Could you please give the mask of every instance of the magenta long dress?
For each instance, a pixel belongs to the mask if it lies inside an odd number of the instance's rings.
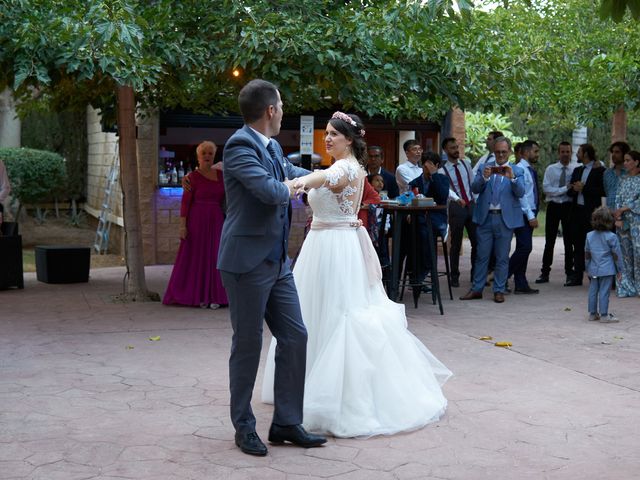
[[[208,179],[196,170],[190,177],[191,192],[184,190],[181,206],[181,216],[187,216],[187,238],[181,241],[167,289],[163,299],[164,304],[178,304],[192,306],[199,306],[203,304],[211,304],[228,305],[228,299],[222,283],[220,274],[216,267],[224,216],[222,207],[224,198],[224,185],[221,171],[217,171],[218,177],[216,181]]]

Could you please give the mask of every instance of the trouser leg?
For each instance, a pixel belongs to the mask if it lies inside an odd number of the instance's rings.
[[[513,234],[513,230],[506,227],[502,219],[501,215],[489,215],[492,217],[494,242],[493,243],[493,251],[495,259],[495,264],[493,286],[493,293],[502,292],[503,294],[506,290],[506,283],[508,275],[509,263],[509,257],[511,241]]]
[[[593,278],[589,277],[590,284],[589,288],[588,297],[588,309],[590,314],[594,314],[598,313],[597,302],[598,298],[599,282],[599,278]]]
[[[459,263],[465,225],[467,214],[467,210],[455,202],[451,202],[449,206],[449,219],[448,217],[450,233],[450,249],[449,253],[450,257],[450,268],[452,281],[457,281],[460,275],[459,268]]]
[[[599,312],[602,317],[608,315],[609,298],[611,289],[613,282],[614,276],[604,276],[599,278],[598,294],[599,298]]]
[[[549,276],[553,259],[555,245],[557,237],[561,215],[560,216],[562,205],[560,204],[552,202],[547,204],[545,227],[545,245],[543,254],[541,274],[544,276]],[[566,231],[563,235],[563,239],[566,235]]]
[[[485,286],[488,271],[489,259],[491,254],[493,243],[493,236],[492,225],[490,215],[482,225],[478,225],[476,229],[477,245],[477,255],[474,270],[473,283],[472,290],[478,292],[482,292]]]

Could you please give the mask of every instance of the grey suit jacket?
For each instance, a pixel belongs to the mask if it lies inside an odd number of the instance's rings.
[[[231,136],[224,147],[223,160],[224,183],[227,206],[226,218],[223,226],[217,265],[219,270],[235,273],[245,273],[251,271],[267,257],[276,243],[281,241],[284,225],[288,221],[289,189],[279,180],[269,153],[253,130],[245,125]],[[307,170],[294,166],[283,156],[281,146],[274,141],[284,176],[290,179],[307,174]]]

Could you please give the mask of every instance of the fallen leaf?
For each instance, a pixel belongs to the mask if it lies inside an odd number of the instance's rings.
[[[159,336],[152,336],[148,338],[150,339],[148,340],[153,341],[159,341],[161,337]]]
[[[624,339],[624,337],[619,336],[615,336],[612,338],[619,340]]]
[[[489,336],[483,336],[478,339],[480,340],[493,340],[493,337]]]
[[[565,306],[564,311],[571,311],[571,308],[570,307],[566,307]]]
[[[602,341],[601,344],[606,345],[610,345],[611,343],[606,341]]]
[[[494,345],[498,347],[508,348],[512,346],[512,344],[511,342],[503,341],[498,341],[500,342],[496,342]]]
[[[128,350],[134,349],[135,347],[131,345],[127,345],[125,348]]]

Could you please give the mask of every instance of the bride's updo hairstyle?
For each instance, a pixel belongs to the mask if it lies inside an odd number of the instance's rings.
[[[333,117],[328,121],[336,130],[352,141],[351,150],[354,156],[364,168],[367,163],[367,146],[364,139],[365,133],[363,122],[356,114],[348,114],[338,111],[331,116]]]

